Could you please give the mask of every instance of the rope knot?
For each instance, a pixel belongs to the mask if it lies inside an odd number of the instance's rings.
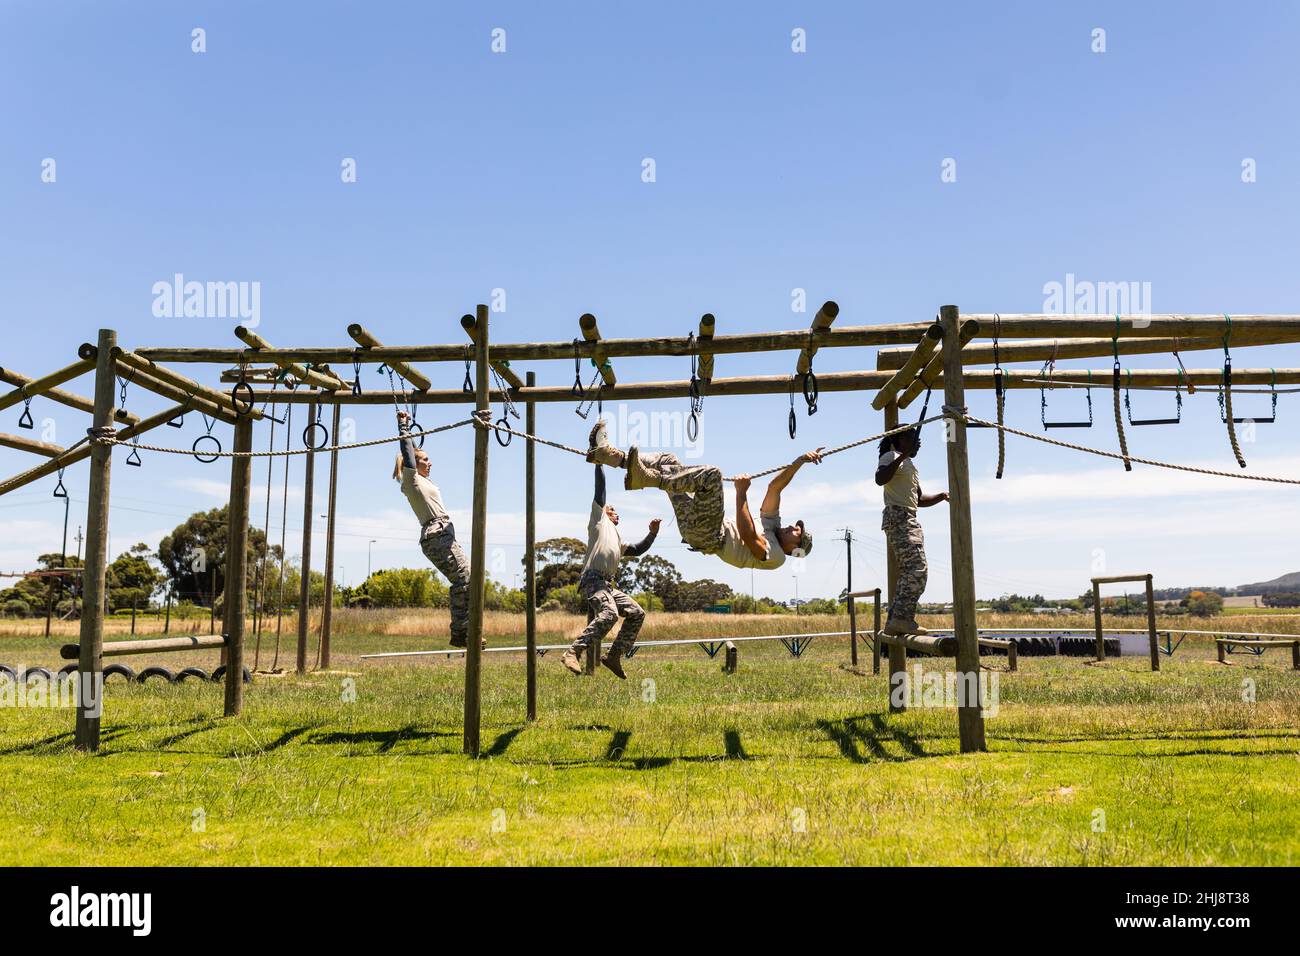
[[[487,428],[492,426],[491,413],[491,409],[478,409],[471,416],[471,420],[478,428]]]
[[[956,406],[945,404],[942,407],[942,411],[946,417],[951,415],[965,420],[968,414],[968,407],[964,405]]]

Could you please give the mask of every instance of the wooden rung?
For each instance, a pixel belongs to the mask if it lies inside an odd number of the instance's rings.
[[[898,398],[896,403],[900,409],[905,408],[925,391],[941,381],[943,370],[943,362],[941,354],[932,357],[921,372]],[[962,349],[979,333],[979,323],[972,319],[965,319],[960,327],[959,342]],[[965,386],[970,387],[969,381]]]
[[[290,373],[301,382],[331,391],[343,389],[347,386],[337,375],[324,369],[309,369],[305,365],[295,362],[277,360],[276,364]],[[234,330],[237,337],[255,351],[269,350],[273,347],[258,334],[244,326],[239,326]]]
[[[229,394],[205,386],[167,367],[158,364],[120,347],[114,347],[113,354],[116,363],[144,376],[140,380],[142,387],[153,390],[185,405],[191,396],[198,400],[207,401],[209,408],[203,409],[195,402],[195,408],[213,415],[213,407],[222,409],[224,420],[230,421],[238,415],[235,402]],[[263,413],[254,406],[248,413],[255,419],[262,419]],[[166,392],[153,387],[158,382],[171,386],[174,391]]]
[[[0,411],[42,394],[53,388],[94,369],[96,363],[79,358],[79,361],[57,371],[33,380],[0,397]]]
[[[737,645],[731,641],[727,641],[725,644],[724,673],[729,674],[736,674],[738,663],[738,652]]]
[[[838,304],[832,300],[828,300],[823,304],[814,317],[810,329],[813,334],[829,329],[837,317],[840,310]],[[810,341],[801,350],[796,367],[796,373],[802,375],[810,371],[812,359],[820,346]]]
[[[390,367],[418,390],[426,391],[431,387],[432,383],[430,379],[408,363],[398,360],[394,360],[387,363]],[[381,346],[382,343],[358,323],[353,323],[348,326],[348,333],[359,345],[366,349]]]
[[[697,367],[697,376],[705,381],[712,380],[714,372],[714,354],[710,351],[706,351],[708,344],[714,337],[716,324],[714,314],[706,313],[700,318],[697,339],[700,351]]]
[[[224,635],[201,635],[203,636],[176,637],[148,640],[109,642],[102,645],[102,656],[109,657],[208,649],[225,647],[226,641]],[[75,643],[62,645],[60,655],[63,660],[78,660],[80,645]]]
[[[1092,578],[1091,582],[1098,585],[1103,584],[1134,582],[1146,582],[1152,578],[1152,574],[1141,574],[1139,575],[1123,575],[1099,577]]]
[[[894,400],[900,390],[911,383],[915,378],[927,365],[943,337],[941,325],[936,324],[927,330],[925,337],[917,345],[906,362],[882,387],[872,401],[872,408],[879,411]]]
[[[879,597],[881,593],[881,589],[877,588],[876,589],[857,591],[846,594],[841,598],[841,602],[846,601],[849,599],[872,597],[871,598]]]
[[[45,398],[84,412],[93,413],[95,403],[89,398],[57,388],[50,388],[41,392]],[[30,387],[36,380],[10,369],[0,368],[0,382],[18,387]],[[139,421],[139,417],[122,409],[114,409],[114,421],[133,425]],[[95,347],[88,344],[82,347],[90,350],[90,360],[93,364]]]
[[[1216,638],[1216,643],[1225,645],[1251,647],[1290,647],[1300,643],[1300,638],[1293,640],[1261,640]]]
[[[512,370],[507,362],[494,361],[490,359],[489,364],[492,369],[505,380],[510,387],[516,389],[524,387],[524,381]],[[466,314],[461,317],[461,325],[472,341],[477,342],[476,330],[477,321],[474,315]]]
[[[601,337],[598,327],[596,317],[589,312],[580,317],[579,322],[583,337],[587,342],[598,343]],[[616,384],[616,378],[612,366],[603,353],[598,350],[591,359],[598,367],[604,383],[611,386]]]
[[[16,435],[0,433],[0,446],[8,447],[52,458],[65,453],[67,449],[57,445]]]
[[[955,657],[957,649],[957,640],[955,636],[949,635],[891,635],[881,631],[876,634],[882,643],[893,646],[901,647],[929,655]]]

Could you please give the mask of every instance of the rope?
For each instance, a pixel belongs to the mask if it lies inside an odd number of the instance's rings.
[[[1004,424],[1005,398],[1004,379],[1004,371],[1000,364],[1000,349],[999,345],[1000,331],[1000,314],[995,313],[993,345],[994,371],[997,424],[1000,426]],[[1003,431],[998,430],[998,458],[995,479],[1001,480],[1004,474],[1005,456],[1005,435]]]
[[[1222,375],[1222,390],[1220,394],[1225,406],[1225,419],[1231,448],[1240,467],[1245,468],[1247,464],[1241,451],[1236,432],[1233,416],[1231,386],[1232,388],[1232,361],[1229,349],[1231,332],[1231,318],[1226,313],[1224,316],[1226,324],[1223,342],[1224,352],[1224,363]]]
[[[1126,471],[1132,471],[1130,456],[1128,452],[1127,441],[1121,414],[1120,389],[1121,385],[1121,363],[1119,359],[1118,344],[1121,328],[1121,319],[1117,313],[1115,318],[1116,326],[1115,335],[1112,339],[1112,345],[1114,362],[1112,380],[1112,390],[1114,417],[1123,463]]]
[[[875,441],[900,433],[910,431],[921,425],[941,419],[944,415],[936,415],[913,424],[899,426],[893,429],[832,448],[822,453],[823,458]],[[586,458],[588,452],[583,450],[509,428],[498,423],[484,422],[482,426],[505,432]],[[749,475],[752,480],[783,471],[789,465],[782,465]],[[724,477],[724,481],[734,482],[736,477]]]
[[[1284,478],[1236,473],[1176,464],[1129,456],[1129,460],[1141,464],[1198,474],[1290,485],[1300,485],[1300,479]],[[1123,455],[1059,440],[1019,430],[1005,425],[1001,426],[967,415],[968,423],[994,428],[999,428],[1011,434],[1068,449],[1092,454],[1117,460],[1125,460]]]
[[[368,447],[400,441],[404,437],[416,438],[451,430],[470,424],[478,419],[472,416],[467,419],[430,429],[414,431],[407,434],[350,443],[309,448],[261,451],[233,452],[222,451],[202,452],[206,456],[211,456],[231,458],[236,457],[281,457],[319,452],[331,452]],[[143,444],[137,444],[138,448],[154,452],[194,456],[194,449],[184,449]],[[113,445],[129,445],[135,443],[121,440],[114,437],[101,437],[97,436],[91,439],[94,444]],[[577,452],[585,456],[586,452]]]

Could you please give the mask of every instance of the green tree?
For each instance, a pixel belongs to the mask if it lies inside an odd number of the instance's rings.
[[[204,512],[196,512],[161,540],[158,551],[159,561],[178,598],[188,598],[209,607],[225,588],[224,571],[228,533],[227,507],[223,507]],[[249,587],[253,586],[257,566],[266,551],[266,537],[262,529],[249,526],[248,563]]]
[[[1200,617],[1208,617],[1216,615],[1222,612],[1224,601],[1221,595],[1213,591],[1201,591],[1197,590],[1190,593],[1182,603],[1192,615]]]
[[[151,561],[152,553],[146,544],[140,543],[118,556],[107,568],[107,586],[110,610],[136,606],[147,607],[151,598],[162,582],[163,576]]]

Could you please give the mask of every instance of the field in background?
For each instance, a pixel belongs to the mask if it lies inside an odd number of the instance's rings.
[[[0,792],[0,826],[7,833],[0,864],[664,864],[1295,864],[1300,858],[1300,679],[1286,653],[1234,657],[1231,668],[1216,664],[1210,639],[1191,638],[1153,675],[1144,659],[1022,658],[1017,674],[1002,673],[1003,659],[984,658],[998,673],[999,713],[987,720],[989,754],[958,755],[954,711],[937,706],[889,715],[884,678],[849,669],[845,639],[817,639],[797,661],[778,642],[741,644],[739,673],[728,676],[695,646],[645,649],[627,664],[631,680],[570,677],[552,652],[539,661],[539,721],[524,722],[522,654],[484,656],[483,760],[461,756],[461,660],[440,658],[376,663],[358,661],[361,652],[445,646],[446,612],[347,612],[336,615],[333,669],[327,673],[262,675],[247,689],[245,717],[223,721],[219,685],[108,685],[102,753],[83,755],[70,748],[71,711],[35,708],[0,710],[0,753],[7,784]],[[848,618],[656,614],[647,619],[646,639],[843,630]],[[57,665],[57,640],[0,632],[0,663]],[[1234,616],[1207,620],[1161,619],[1162,626],[1300,632],[1300,621]],[[1087,627],[1091,618],[991,615],[980,622],[1007,627]],[[584,622],[571,614],[539,617],[539,641],[554,644],[572,637]],[[521,643],[522,615],[490,614],[486,630],[493,646]],[[126,658],[129,665],[214,666],[215,654]],[[286,619],[279,664],[292,668],[295,632]],[[1139,618],[1114,618],[1108,626],[1140,627]],[[274,639],[263,638],[263,666],[268,665]]]

